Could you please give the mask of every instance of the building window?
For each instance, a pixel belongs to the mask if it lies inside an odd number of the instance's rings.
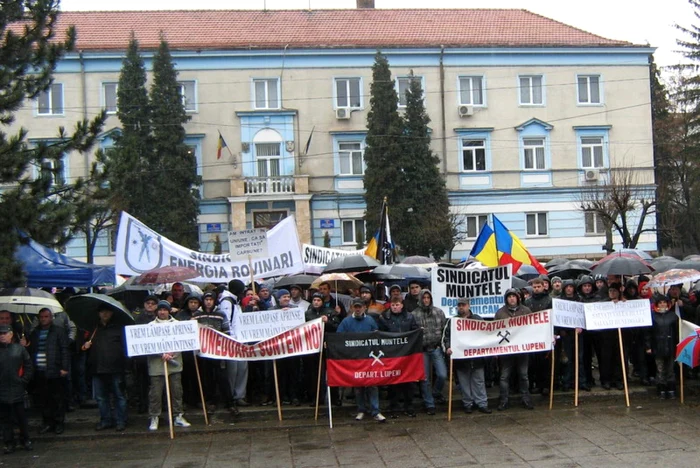
[[[355,245],[360,244],[364,244],[365,223],[364,219],[342,220],[342,244],[351,244]]]
[[[581,143],[582,168],[587,169],[595,169],[604,167],[604,143],[602,137],[581,137],[580,141]]]
[[[476,239],[482,227],[486,224],[488,219],[488,215],[471,215],[465,217],[466,233],[467,239]]]
[[[422,78],[417,76],[412,77],[398,77],[396,80],[396,87],[398,95],[398,107],[406,107],[407,102],[406,93],[409,89],[412,81],[417,81],[422,86]]]
[[[194,112],[197,110],[196,93],[196,81],[182,81],[178,83],[179,85],[179,91],[182,98],[184,107],[187,112]]]
[[[486,171],[486,150],[485,141],[480,139],[463,139],[462,142],[463,166],[463,171],[465,172]]]
[[[577,84],[578,104],[599,104],[602,102],[601,97],[601,90],[600,75],[586,75],[577,77]]]
[[[37,98],[37,111],[38,115],[62,115],[64,112],[63,84],[59,83],[52,83],[47,90],[40,93]]]
[[[592,211],[587,211],[584,213],[585,217],[585,235],[605,235],[605,227],[602,218],[599,214]]]
[[[271,229],[288,216],[288,212],[285,210],[279,210],[277,211],[261,211],[253,212],[253,228],[260,228]]]
[[[338,142],[338,150],[340,166],[340,175],[361,175],[364,173],[363,160],[363,148],[361,142]]]
[[[362,108],[361,83],[361,78],[335,78],[336,102],[336,107],[341,108]]]
[[[66,184],[65,163],[61,160],[45,160],[41,162],[38,175],[40,179],[49,180],[51,186],[60,186]]]
[[[548,236],[547,213],[526,213],[527,236]]]
[[[117,112],[118,92],[118,82],[110,82],[102,84],[103,102],[104,108],[108,114],[114,114]]]
[[[541,170],[545,169],[545,140],[542,138],[523,138],[524,162],[524,169],[529,170]]]
[[[484,105],[484,95],[483,76],[463,76],[459,78],[459,93],[460,105],[475,105],[477,106]]]
[[[280,143],[256,143],[255,145],[257,166],[257,177],[280,177],[281,151]]]
[[[108,242],[108,246],[109,254],[116,254],[118,238],[118,226],[114,225],[107,228]]]
[[[254,84],[254,97],[255,109],[276,109],[280,108],[279,95],[279,81],[276,77],[271,79],[257,79],[253,80]]]
[[[539,75],[535,75],[531,76],[519,76],[519,105],[542,105],[544,101],[543,98],[543,76]]]

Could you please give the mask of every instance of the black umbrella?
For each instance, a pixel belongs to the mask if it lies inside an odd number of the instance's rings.
[[[120,303],[111,297],[101,294],[90,293],[71,297],[66,303],[66,311],[71,319],[79,328],[89,331],[95,329],[99,321],[99,311],[106,309],[113,311],[112,322],[119,325],[135,325],[134,319],[130,312]]]
[[[681,261],[673,257],[667,256],[662,256],[653,259],[649,263],[654,269],[656,273],[664,272],[674,268]]]
[[[598,275],[624,275],[631,276],[650,273],[654,271],[653,267],[640,259],[636,256],[625,254],[619,254],[616,256],[609,256],[599,262],[591,269],[591,273]]]
[[[49,308],[54,314],[63,311],[63,308],[54,295],[40,289],[34,288],[7,288],[0,290],[0,310],[7,310],[13,313],[22,314],[38,314],[41,309],[45,308]]]
[[[527,281],[536,278],[540,276],[540,273],[534,266],[526,264],[522,264],[515,275],[513,275],[517,277]]]
[[[544,267],[548,270],[553,267],[556,266],[566,263],[569,261],[568,259],[561,257],[557,258],[554,258],[545,264]]]
[[[570,261],[565,263],[560,264],[553,267],[548,271],[548,275],[550,279],[556,275],[562,279],[574,279],[578,278],[582,274],[586,274],[590,273],[590,269],[586,268],[575,262]]]
[[[341,256],[334,259],[324,268],[323,273],[347,273],[371,270],[381,265],[376,259],[365,255],[354,255],[350,256]]]
[[[700,260],[700,255],[696,254],[692,254],[685,256],[683,259],[683,261],[690,260]]]
[[[282,278],[275,284],[275,288],[277,289],[290,286],[295,285],[308,288],[318,277],[318,275],[299,274]]]
[[[514,288],[521,289],[527,286],[528,286],[528,282],[525,280],[514,276],[513,278],[512,276],[512,287]]]
[[[691,269],[700,270],[700,259],[687,259],[689,260],[684,260],[676,264],[673,268],[676,269]]]
[[[426,265],[434,263],[436,261],[429,257],[416,255],[417,256],[410,256],[405,258],[401,263],[405,264],[420,265]]]
[[[571,263],[584,268],[591,269],[594,264],[594,262],[590,260],[586,259],[575,259],[570,261]]]
[[[356,276],[363,281],[377,281],[415,279],[426,279],[430,278],[430,272],[423,268],[414,265],[398,264],[394,264],[390,265],[381,265],[375,268],[370,272],[361,273],[356,275]]]

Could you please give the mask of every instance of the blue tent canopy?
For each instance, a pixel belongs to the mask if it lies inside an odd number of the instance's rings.
[[[28,237],[24,237],[15,254],[15,259],[23,264],[23,269],[27,278],[27,287],[87,287],[103,285],[110,285],[115,283],[115,271],[113,266],[102,266],[85,263],[59,253],[34,241]]]

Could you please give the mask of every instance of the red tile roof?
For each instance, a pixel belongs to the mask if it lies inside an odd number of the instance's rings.
[[[403,47],[433,47],[443,45],[447,47],[597,47],[633,46],[629,42],[607,39],[524,10],[504,9],[348,9],[344,10],[244,10],[63,12],[59,17],[59,31],[71,24],[76,26],[78,34],[77,49],[88,50],[124,50],[133,30],[143,49],[157,48],[160,31],[164,33],[172,49],[186,50],[209,49],[275,49],[287,46],[291,48],[338,48],[361,47],[380,48]]]

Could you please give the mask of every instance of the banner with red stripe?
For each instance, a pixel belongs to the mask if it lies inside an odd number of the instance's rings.
[[[425,379],[422,349],[422,330],[416,330],[411,332],[401,333],[376,332],[370,333],[337,333],[326,335],[327,353],[327,378],[329,386],[362,387],[388,385],[417,381]]]

